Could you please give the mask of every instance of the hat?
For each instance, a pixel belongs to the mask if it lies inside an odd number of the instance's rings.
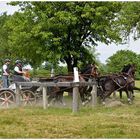
[[[15,63],[18,64],[23,62],[20,60],[16,60]]]
[[[7,62],[11,62],[11,60],[9,59],[5,59],[4,62],[6,63]]]

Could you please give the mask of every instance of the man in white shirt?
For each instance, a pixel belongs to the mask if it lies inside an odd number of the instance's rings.
[[[5,59],[4,63],[2,67],[2,76],[3,88],[8,88],[10,84],[9,81],[10,70],[9,69],[10,60],[9,59]]]
[[[22,61],[20,60],[16,60],[16,64],[14,68],[14,81],[22,82],[26,81],[23,76],[24,72],[25,73],[22,69]]]

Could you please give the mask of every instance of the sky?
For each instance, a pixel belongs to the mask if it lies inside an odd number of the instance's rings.
[[[100,53],[99,58],[99,59],[102,63],[106,63],[107,58],[108,58],[117,52],[117,51],[122,50],[130,50],[136,53],[136,54],[140,54],[140,39],[139,39],[135,41],[131,38],[129,44],[122,45],[118,45],[117,47],[117,45],[112,43],[113,44],[108,45],[108,46],[102,43],[98,44],[98,46],[96,48],[96,52]]]
[[[99,57],[98,55],[99,60],[103,63],[106,63],[107,58],[108,58],[117,52],[117,51],[122,50],[130,50],[138,54],[140,54],[140,39],[136,41],[134,41],[131,37],[129,44],[122,45],[118,45],[117,47],[117,45],[112,43],[113,44],[108,45],[108,46],[102,43],[99,43],[97,47],[96,48],[96,53],[99,53]],[[5,1],[4,1],[0,1],[0,14],[7,11],[8,14],[12,14],[16,11],[14,10],[18,10],[18,7],[8,5],[7,6]]]
[[[15,10],[19,9],[17,7],[8,5],[6,4],[7,2],[6,1],[2,1],[0,0],[0,14],[4,12],[7,12],[8,14],[12,14],[16,11]]]

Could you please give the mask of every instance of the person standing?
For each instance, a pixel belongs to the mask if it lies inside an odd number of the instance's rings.
[[[8,88],[10,84],[9,79],[10,72],[9,67],[9,65],[11,61],[9,59],[5,59],[4,63],[2,67],[2,78],[3,88]]]

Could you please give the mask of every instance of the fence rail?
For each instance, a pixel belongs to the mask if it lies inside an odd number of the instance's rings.
[[[42,82],[44,83],[38,82],[18,82],[14,83],[16,84],[16,100],[17,106],[20,106],[20,92],[21,94],[20,86],[35,86],[42,87],[43,91],[42,93],[43,95],[43,108],[46,109],[47,109],[48,105],[47,94],[47,87],[72,87],[73,89],[73,97],[72,108],[72,112],[74,113],[79,111],[79,87],[82,86],[90,86],[92,87],[91,96],[92,94],[92,99],[91,103],[92,107],[96,106],[97,102],[97,83],[95,82],[75,82],[71,81],[73,82],[56,82],[58,83],[52,82]]]

